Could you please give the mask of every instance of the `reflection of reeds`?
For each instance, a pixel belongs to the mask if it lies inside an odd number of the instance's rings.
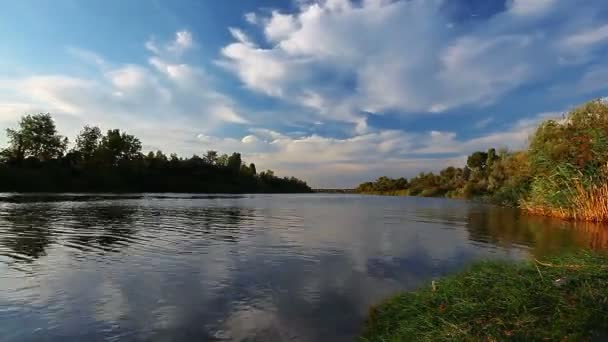
[[[556,208],[539,205],[527,202],[522,202],[522,208],[532,214],[550,216],[563,219],[596,222],[608,222],[608,183],[604,183],[597,185],[591,185],[585,188],[579,181],[575,185],[575,190],[570,200],[571,204],[569,208]]]
[[[575,225],[576,237],[580,244],[590,249],[595,250],[603,250],[608,249],[608,230],[605,225],[593,222],[582,222]]]

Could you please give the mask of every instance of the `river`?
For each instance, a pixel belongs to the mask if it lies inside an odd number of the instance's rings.
[[[476,260],[538,257],[580,248],[608,249],[608,229],[590,224],[576,224],[545,218],[526,216],[515,210],[458,200],[347,195],[242,195],[140,194],[119,195],[93,194],[30,195],[0,194],[0,341],[46,341],[352,341],[359,333],[370,306],[395,292],[429,285],[432,279],[457,271]]]

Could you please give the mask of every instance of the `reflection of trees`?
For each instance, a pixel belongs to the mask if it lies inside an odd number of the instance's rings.
[[[52,213],[52,207],[47,205],[39,206],[34,206],[8,205],[3,208],[1,213],[2,225],[7,227],[5,237],[1,239],[2,245],[13,252],[15,260],[21,260],[29,262],[42,256],[46,255],[46,249],[52,242],[52,234],[50,228]]]
[[[232,207],[224,208],[226,207],[218,207],[214,208],[206,208],[196,211],[193,216],[201,219],[203,225],[207,228],[238,228],[241,223],[251,217],[253,211],[252,209]],[[186,214],[193,214],[192,211]]]
[[[469,238],[474,241],[489,242],[505,246],[516,244],[530,246],[533,254],[539,256],[556,253],[568,249],[584,248],[597,249],[608,249],[608,229],[596,224],[568,222],[551,218],[532,216],[526,214],[516,209],[496,207],[488,207],[472,210],[468,213],[467,228],[470,234]]]
[[[237,241],[239,236],[242,232],[244,222],[252,219],[255,215],[255,210],[249,208],[229,207],[209,207],[193,210],[188,210],[182,214],[187,217],[186,234],[204,234],[213,239],[228,241],[233,242]]]
[[[487,242],[510,245],[511,244],[524,244],[528,245],[534,241],[534,236],[516,209],[493,207],[484,207],[472,209],[468,212],[467,223],[466,227],[470,235],[470,239],[474,241]]]
[[[116,244],[128,244],[131,236],[135,233],[134,222],[134,215],[138,209],[133,207],[121,205],[111,205],[113,206],[95,207],[86,206],[74,208],[72,212],[75,232],[68,237],[68,240],[75,244],[76,249],[80,246],[93,247],[101,247],[105,250],[111,250]]]

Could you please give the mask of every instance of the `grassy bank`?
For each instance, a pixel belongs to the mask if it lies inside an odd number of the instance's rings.
[[[608,255],[585,254],[521,263],[495,262],[485,262],[474,265],[463,273],[445,278],[416,291],[397,295],[372,309],[361,340],[366,341],[433,341],[478,340],[490,341],[510,339],[515,340],[589,340],[595,338],[608,338]]]

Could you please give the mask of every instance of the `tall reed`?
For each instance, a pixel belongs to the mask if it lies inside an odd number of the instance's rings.
[[[586,187],[579,181],[575,181],[575,189],[569,199],[569,207],[550,207],[541,205],[537,205],[531,202],[522,201],[521,206],[522,208],[532,214],[550,216],[564,219],[597,222],[608,222],[608,183],[604,181],[599,184],[594,184]]]

